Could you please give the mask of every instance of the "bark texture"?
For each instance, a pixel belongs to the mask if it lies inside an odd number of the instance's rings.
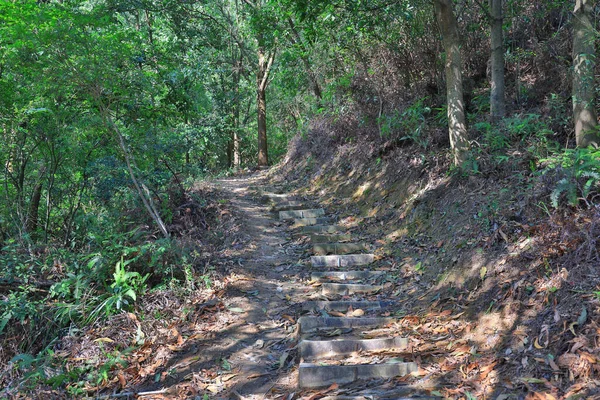
[[[594,75],[595,65],[595,32],[592,18],[593,12],[593,0],[576,0],[573,23],[573,106],[576,142],[578,147],[586,147],[593,144],[598,145],[600,141],[596,128],[597,122],[594,93],[595,89]]]
[[[505,91],[504,66],[503,29],[502,31],[503,17],[502,0],[489,0],[491,16],[491,83],[490,106],[491,115],[493,120],[499,120],[505,116]]]
[[[454,14],[451,0],[435,0],[435,12],[437,21],[439,25],[442,37],[443,46],[446,54],[445,66],[447,93],[447,101],[450,145],[453,152],[455,165],[461,165],[468,157],[469,147],[464,109],[463,89],[462,78],[462,60],[460,50],[460,39],[457,26],[457,22]]]

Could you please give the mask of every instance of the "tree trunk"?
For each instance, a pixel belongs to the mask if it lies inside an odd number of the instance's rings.
[[[434,0],[436,18],[440,28],[446,58],[445,63],[447,94],[447,111],[449,127],[449,135],[451,148],[453,152],[455,165],[460,165],[468,158],[469,146],[467,136],[467,131],[465,118],[462,81],[462,61],[460,51],[460,42],[456,19],[452,7],[452,0]]]
[[[578,147],[586,147],[592,144],[599,145],[600,141],[596,128],[597,120],[594,95],[595,87],[594,83],[595,57],[595,31],[591,16],[593,12],[593,0],[576,0],[574,12],[573,33],[573,105],[576,143]]]
[[[490,108],[492,120],[496,121],[505,117],[505,91],[504,68],[503,27],[503,19],[502,0],[489,0],[492,21],[491,22],[491,83]]]
[[[240,53],[239,59],[236,65],[236,70],[233,75],[234,83],[234,93],[235,97],[234,101],[233,120],[232,142],[233,164],[233,168],[237,171],[241,165],[240,146],[239,129],[240,107],[240,92],[239,88],[241,71],[242,67],[242,56]]]
[[[109,112],[105,107],[100,107],[101,115],[104,120],[106,125],[116,134],[118,143],[122,151],[130,177],[142,202],[148,213],[157,225],[158,225],[159,229],[165,238],[169,238],[170,236],[168,231],[158,211],[154,205],[148,189],[138,181],[133,170],[132,162],[123,136],[119,128],[110,116]],[[148,198],[145,197],[147,193]]]
[[[258,167],[264,167],[268,166],[268,150],[267,137],[266,114],[266,93],[265,89],[259,87],[257,95],[258,121]]]
[[[260,40],[259,38],[258,57],[258,68],[256,76],[257,80],[257,101],[258,123],[258,167],[268,167],[268,160],[267,127],[266,114],[266,90],[268,83],[269,74],[274,58],[274,52],[267,56],[264,47],[260,45]]]
[[[37,229],[39,221],[39,208],[41,201],[41,199],[43,184],[40,177],[40,181],[36,185],[32,195],[27,223],[27,229],[28,233],[33,234]]]

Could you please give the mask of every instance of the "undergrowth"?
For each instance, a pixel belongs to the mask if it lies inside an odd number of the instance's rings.
[[[204,193],[204,199],[194,200],[190,197],[173,211],[172,237],[168,239],[155,239],[142,229],[123,230],[113,229],[104,232],[97,230],[90,235],[86,246],[71,249],[58,245],[37,246],[26,237],[8,240],[0,251],[0,366],[0,385],[13,391],[20,387],[37,387],[41,384],[57,388],[66,388],[70,395],[76,396],[83,393],[82,385],[96,384],[107,379],[108,373],[115,366],[110,363],[122,363],[128,349],[123,348],[107,350],[103,362],[90,362],[88,367],[71,369],[63,365],[57,365],[56,348],[62,337],[81,334],[92,327],[125,312],[140,313],[137,304],[141,297],[153,292],[171,288],[179,292],[191,293],[194,289],[212,286],[213,271],[204,267],[201,260],[201,250],[221,245],[223,237],[217,230],[224,222],[219,211],[227,206],[227,201],[213,199],[214,195]],[[196,238],[201,236],[203,248]]]

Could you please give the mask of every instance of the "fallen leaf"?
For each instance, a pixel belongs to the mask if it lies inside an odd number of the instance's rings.
[[[507,235],[501,230],[503,229],[498,229],[498,231],[504,241],[507,243],[509,242]]]
[[[594,356],[587,352],[580,352],[579,354],[581,358],[593,364],[594,364],[598,361],[597,360]]]
[[[99,338],[94,340],[94,342],[101,343],[99,342],[113,343],[115,342],[111,339],[107,337],[102,337],[104,338]]]
[[[566,353],[559,356],[556,361],[559,366],[562,367],[566,368],[570,368],[576,363],[579,361],[579,356],[574,354],[568,353]]]
[[[205,388],[211,392],[211,393],[216,394],[219,392],[219,388],[215,385],[209,385]]]
[[[293,324],[294,322],[295,324],[295,319],[291,316],[286,314],[284,314],[280,317],[287,320]]]
[[[534,343],[534,347],[537,349],[544,349],[544,346],[541,346],[539,343],[538,338],[535,338]]]
[[[483,381],[494,368],[497,364],[498,362],[496,361],[484,367],[480,368],[480,372],[479,379]]]
[[[121,389],[125,388],[127,383],[123,373],[124,372],[120,371],[117,374],[117,375]]]
[[[221,380],[222,382],[226,382],[238,375],[239,374],[226,374],[228,375],[223,375],[221,376]]]
[[[320,391],[314,394],[306,400],[315,400],[324,397],[324,393],[325,394],[334,390],[337,390],[339,386],[337,383],[333,383],[331,386],[326,389],[322,391]]]
[[[236,313],[245,313],[245,310],[241,309],[243,308],[235,307],[228,307],[228,311],[229,310]]]
[[[522,381],[526,383],[537,383],[539,384],[548,382],[544,379],[534,378],[528,377],[524,377],[526,378],[521,378]]]
[[[554,360],[554,359],[552,356],[548,355],[548,363],[552,369],[556,372],[557,372],[560,370],[558,366]]]
[[[487,266],[486,268],[485,266],[480,269],[480,276],[481,280],[484,280],[486,276],[487,272]]]
[[[352,311],[351,316],[355,317],[359,317],[364,315],[365,314],[364,310],[360,309],[355,309],[357,310]]]

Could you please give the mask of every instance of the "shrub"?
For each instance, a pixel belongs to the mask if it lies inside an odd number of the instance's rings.
[[[589,208],[590,204],[589,197],[598,193],[600,180],[600,149],[590,147],[583,149],[568,149],[542,161],[545,165],[545,174],[552,173],[556,174],[558,180],[551,194],[551,203],[557,209],[564,198],[569,205],[574,206],[583,201]]]

